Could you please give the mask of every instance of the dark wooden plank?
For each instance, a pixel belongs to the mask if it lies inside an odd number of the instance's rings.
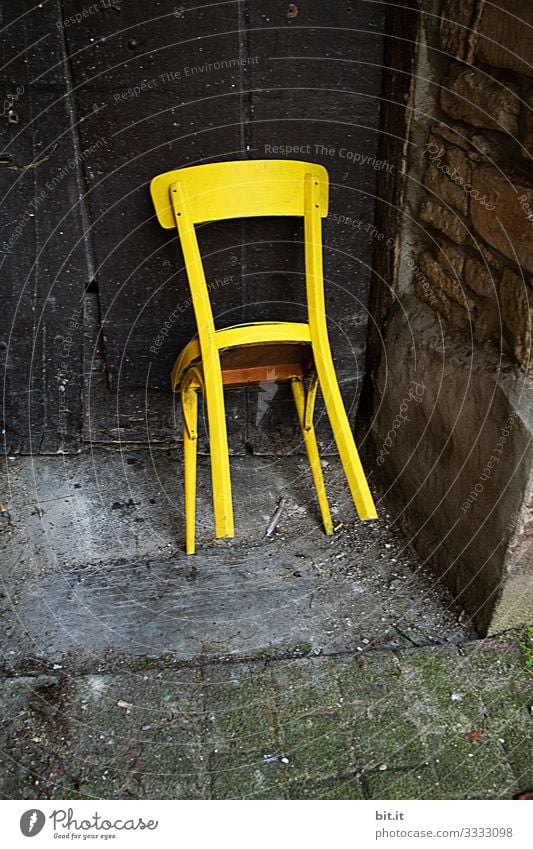
[[[106,346],[106,358],[112,385],[125,387],[146,386],[167,391],[171,366],[180,349],[197,333],[182,255],[176,232],[162,230],[156,220],[149,193],[149,180],[159,172],[186,164],[188,153],[182,152],[178,161],[166,148],[165,138],[175,130],[162,120],[157,121],[150,139],[158,149],[146,155],[142,154],[146,131],[125,131],[124,150],[110,150],[116,143],[107,141],[120,122],[115,123],[114,110],[102,110],[86,122],[84,149],[95,150],[95,158],[85,157],[84,162],[90,186],[88,197],[91,213],[91,231],[95,244],[96,277],[98,281]],[[199,228],[198,237],[205,259],[205,268],[218,327],[227,326],[242,321],[241,256],[241,222],[220,222]],[[192,147],[226,144],[227,130],[214,128],[202,143],[196,138]],[[150,95],[156,111],[169,105],[158,95]],[[188,124],[194,112],[188,111],[185,120]],[[138,145],[142,155],[133,158]]]
[[[96,3],[79,23],[71,19],[89,8],[84,0],[63,0],[65,32],[72,64],[75,86],[83,86],[83,90],[108,91],[117,93],[133,106],[137,96],[133,89],[146,83],[139,94],[172,91],[178,102],[190,95],[219,97],[231,92],[235,72],[241,68],[239,32],[241,14],[238,1],[206,4],[204,0],[189,0],[182,4],[166,0],[153,0],[148,4],[139,0],[130,0],[112,4]]]
[[[7,94],[18,84],[23,90],[2,121],[2,216],[4,223],[2,282],[5,308],[1,320],[2,337],[9,339],[3,362],[6,392],[5,430],[8,438],[4,447],[9,451],[40,452],[77,451],[81,435],[81,359],[82,341],[81,302],[89,277],[79,187],[79,158],[72,129],[73,117],[67,97],[68,88],[61,30],[55,24],[60,20],[59,3],[52,2],[25,12],[14,2],[3,5],[6,32],[2,86]],[[40,78],[41,70],[55,66],[46,85]]]
[[[182,427],[179,396],[171,396],[166,392],[147,388],[143,390],[110,387],[104,358],[98,299],[97,293],[88,293],[84,300],[84,415],[83,438],[85,442],[110,444],[137,443],[159,446],[178,444],[182,443]],[[244,401],[243,392],[233,390],[226,393],[226,407],[230,455],[242,454],[245,429]],[[209,454],[209,448],[206,419],[202,399],[200,399],[199,416],[199,454]]]
[[[210,5],[189,2],[183,14],[174,14],[175,4],[154,3],[147,14],[145,3],[136,2],[108,13],[88,16],[83,26],[68,26],[66,33],[73,65],[76,96],[81,111],[89,117],[81,126],[89,198],[108,375],[112,386],[127,389],[138,387],[168,391],[170,369],[178,351],[197,333],[177,234],[162,231],[155,220],[148,187],[155,174],[181,166],[241,156],[240,49],[238,3]],[[242,321],[241,256],[241,224],[235,221],[201,227],[199,234],[218,327],[222,327]],[[66,3],[67,11],[75,15],[78,4]]]
[[[274,0],[249,7],[249,53],[257,60],[246,67],[246,83],[249,89],[247,140],[252,158],[290,158],[321,162],[328,170],[330,177],[330,214],[323,227],[326,298],[328,322],[333,353],[346,404],[354,422],[363,376],[367,328],[368,302],[376,197],[376,176],[381,166],[378,157],[384,14],[382,5],[362,2],[327,4],[315,0],[297,5],[297,16],[287,16],[287,4]],[[303,320],[305,296],[301,223],[291,220],[271,222],[255,221],[246,224],[246,317]],[[282,440],[256,424],[257,399],[250,389],[248,441],[258,453],[267,453]],[[270,402],[283,408],[273,414],[273,427],[279,426],[285,436],[297,437],[297,426],[292,416],[292,431],[284,417],[293,415],[285,395],[278,393]],[[319,440],[330,445],[330,431],[319,424]],[[318,407],[318,420],[324,421]]]
[[[5,151],[0,171],[7,250],[3,250],[3,367],[7,377],[10,408],[5,416],[9,450],[77,450],[81,415],[81,323],[83,293],[88,283],[99,294],[105,358],[92,374],[85,418],[86,438],[168,440],[176,427],[167,378],[176,353],[196,332],[177,238],[156,226],[148,192],[149,179],[163,170],[201,162],[244,156],[286,156],[272,150],[277,146],[310,144],[309,152],[285,155],[324,162],[332,177],[332,218],[324,225],[328,309],[334,352],[347,403],[356,409],[365,344],[368,265],[376,240],[366,228],[373,223],[376,168],[368,164],[375,154],[378,107],[382,8],[376,3],[299,4],[297,17],[288,18],[286,3],[241,4],[167,3],[87,4],[81,0],[48,3],[29,12],[7,33],[5,57],[10,61],[2,78],[4,94],[13,94],[22,79],[26,88],[13,103],[13,121],[5,120]],[[292,221],[206,224],[199,232],[219,327],[261,318],[300,319],[304,317],[301,228]],[[298,435],[290,397],[283,388],[270,398],[267,386],[249,394],[248,449],[280,451],[287,435]],[[244,450],[243,391],[226,393],[232,451]],[[73,75],[75,102],[67,102],[68,70],[63,43],[67,41]],[[4,24],[22,14],[19,3],[3,4]],[[34,200],[41,199],[32,216],[23,217]],[[96,280],[89,262],[94,245]],[[358,156],[348,161],[340,146]],[[9,242],[22,220],[21,235]]]
[[[203,3],[188,3],[186,13],[173,15],[175,4],[151,4],[148,23],[138,25],[147,16],[145,3],[129,3],[127,8],[96,16],[81,27],[66,30],[74,71],[75,88],[80,109],[91,118],[82,124],[85,174],[88,186],[106,361],[105,366],[111,389],[102,373],[92,376],[87,401],[86,436],[102,440],[181,441],[181,422],[168,393],[170,368],[179,350],[196,332],[177,235],[162,231],[156,223],[148,191],[149,179],[162,171],[212,159],[235,158],[241,155],[240,71],[237,3],[207,8]],[[241,260],[241,224],[228,223],[200,228],[199,239],[206,256],[206,267],[217,325],[221,327],[242,321]],[[226,398],[230,451],[243,451],[243,393],[232,391]],[[205,418],[202,412],[199,451],[207,451]],[[66,11],[75,12],[77,4],[66,3]]]
[[[155,444],[171,444],[176,441],[177,431],[175,410],[166,393],[148,390],[144,393],[133,390],[111,389],[107,379],[105,361],[103,354],[103,341],[100,323],[100,313],[97,293],[91,292],[84,298],[84,354],[83,361],[84,383],[84,415],[83,440],[92,443],[112,443],[133,442]]]

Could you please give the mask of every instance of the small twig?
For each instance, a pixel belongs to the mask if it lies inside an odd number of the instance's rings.
[[[12,163],[8,160],[0,161],[0,165],[1,165],[9,170],[21,171],[23,172],[40,167],[44,162],[48,161],[57,148],[59,143],[54,143],[51,148],[49,153],[34,161],[26,165],[20,165],[16,163]]]
[[[283,509],[285,502],[285,498],[281,497],[279,501],[278,506],[271,520],[266,529],[265,536],[269,537],[273,532],[277,526],[279,522]]]

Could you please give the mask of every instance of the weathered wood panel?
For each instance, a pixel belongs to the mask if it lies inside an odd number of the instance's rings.
[[[168,391],[170,367],[178,352],[197,332],[177,237],[158,226],[148,192],[149,181],[157,174],[177,167],[240,156],[241,142],[239,4],[187,3],[183,9],[174,3],[130,3],[89,16],[82,27],[68,27],[67,37],[72,59],[77,101],[91,118],[81,125],[83,148],[93,152],[83,159],[90,191],[89,198],[108,375],[113,388],[141,387]],[[241,224],[212,225],[199,235],[207,254],[206,271],[212,290],[219,327],[242,320],[241,259]],[[65,3],[72,15],[79,4]]]
[[[361,2],[328,4],[315,0],[289,6],[278,0],[268,0],[259,4],[249,4],[249,53],[256,60],[247,67],[246,78],[250,91],[248,106],[247,141],[251,157],[306,159],[323,164],[330,174],[330,214],[323,226],[326,297],[331,345],[346,405],[354,421],[364,370],[373,226],[375,211],[376,174],[381,166],[377,158],[378,149],[384,20],[383,6]],[[275,222],[253,221],[246,223],[246,317],[302,320],[305,315],[305,291],[303,271],[303,229],[300,223],[290,219]],[[265,394],[249,389],[248,439],[261,454],[289,450],[297,435],[296,417],[289,418],[291,401],[286,391],[280,390],[273,399],[270,420],[279,419],[277,427],[268,427],[268,421],[258,415]],[[319,440],[325,448],[331,447],[331,433],[318,409]],[[292,441],[287,425],[292,420]]]
[[[0,323],[4,402],[5,451],[48,452],[77,450],[81,435],[81,300],[89,278],[79,183],[79,157],[75,142],[75,123],[67,98],[68,82],[58,2],[50,2],[21,14],[21,5],[13,0],[3,4],[3,66],[0,77],[5,108],[2,117],[2,154],[0,172],[2,203],[2,308]],[[46,82],[42,74],[51,68]]]
[[[196,332],[177,236],[156,225],[147,185],[161,171],[201,162],[244,157],[306,158],[325,164],[331,176],[331,215],[324,228],[327,301],[333,350],[347,405],[354,419],[363,374],[374,217],[383,39],[383,6],[361,2],[239,2],[208,5],[201,2],[128,2],[87,4],[82,0],[63,0],[28,12],[7,38],[6,59],[33,45],[9,66],[2,81],[6,92],[25,80],[27,97],[19,97],[17,126],[2,118],[7,135],[1,176],[9,205],[4,217],[6,242],[23,219],[21,234],[3,255],[4,346],[0,351],[9,386],[10,406],[6,418],[9,450],[76,450],[80,439],[84,391],[83,438],[101,441],[167,441],[179,426],[168,390],[168,372],[177,352]],[[268,318],[301,319],[305,316],[302,228],[298,221],[222,222],[198,228],[218,326]],[[286,388],[261,387],[227,394],[231,451],[284,452],[298,445],[296,420]],[[82,364],[81,317],[96,324],[86,328],[92,343]],[[4,24],[21,13],[14,0],[4,5]],[[40,207],[24,219],[29,205],[42,196]],[[331,434],[320,425],[320,440],[327,446]],[[83,294],[89,285],[92,304],[83,308]]]

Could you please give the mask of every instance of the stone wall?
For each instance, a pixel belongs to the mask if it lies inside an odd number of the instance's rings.
[[[483,632],[533,620],[531,528],[531,400],[533,300],[533,96],[533,4],[527,0],[505,0],[498,8],[481,0],[447,0],[423,3],[419,36],[419,56],[409,106],[413,115],[406,172],[406,206],[402,213],[398,270],[394,286],[398,302],[386,325],[380,366],[374,376],[374,439],[387,490],[413,546],[455,591],[458,601]],[[425,389],[403,421],[397,418],[413,381]]]
[[[472,3],[468,0],[444,0],[439,30],[435,35],[436,46],[453,57],[442,70],[443,77],[436,105],[437,120],[431,124],[423,150],[425,190],[418,213],[433,238],[433,245],[419,255],[420,268],[429,285],[416,281],[416,295],[439,311],[451,327],[466,335],[471,333],[476,344],[493,346],[514,358],[523,367],[533,372],[532,341],[533,303],[533,71],[533,37],[524,38],[533,22],[533,4],[526,2],[505,2],[506,13],[485,2]]]

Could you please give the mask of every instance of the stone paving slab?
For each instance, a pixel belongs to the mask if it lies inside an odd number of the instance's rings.
[[[0,688],[3,763],[0,782],[2,798],[158,798],[403,799],[408,798],[505,799],[533,785],[531,734],[532,677],[516,639],[508,634],[501,640],[489,639],[456,646],[413,648],[397,651],[372,650],[366,654],[179,666],[172,662],[137,661],[135,667],[84,675],[56,673],[3,678]]]

